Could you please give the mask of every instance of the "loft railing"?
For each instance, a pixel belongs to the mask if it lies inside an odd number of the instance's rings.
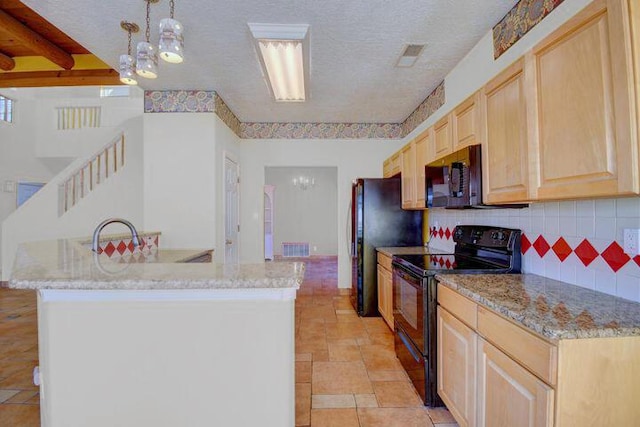
[[[100,127],[101,123],[101,106],[82,106],[80,107],[56,107],[57,113],[57,130],[66,130],[86,128],[90,127],[95,128]]]
[[[95,187],[103,182],[124,166],[125,160],[125,139],[124,134],[121,134],[98,152],[80,167],[70,174],[70,176],[59,185],[59,215],[62,215],[73,207],[83,198],[91,192]]]

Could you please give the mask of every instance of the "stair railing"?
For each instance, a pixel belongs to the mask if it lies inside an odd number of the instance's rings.
[[[64,130],[79,129],[88,127],[97,128],[101,126],[101,106],[82,106],[80,107],[56,107],[57,113],[57,130]]]
[[[63,215],[87,195],[97,186],[114,174],[125,165],[125,141],[124,132],[99,151],[69,175],[71,176],[59,184],[59,216]]]

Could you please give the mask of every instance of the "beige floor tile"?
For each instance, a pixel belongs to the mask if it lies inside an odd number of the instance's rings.
[[[16,394],[10,398],[5,401],[5,403],[22,403],[26,402],[35,396],[39,397],[39,393],[36,391],[21,391]],[[0,402],[3,400],[0,396]],[[2,394],[2,391],[0,391],[0,395]]]
[[[295,357],[295,361],[298,362],[308,362],[312,361],[312,353],[296,353]]]
[[[378,371],[383,370],[401,370],[403,369],[396,356],[394,349],[381,345],[369,345],[367,346],[360,346],[361,351],[364,362],[368,370],[374,370]]]
[[[312,394],[312,409],[346,408],[352,408],[356,407],[356,402],[353,394]]]
[[[327,339],[345,339],[349,338],[354,339],[367,337],[367,333],[366,330],[360,321],[354,322],[338,322],[334,324],[325,324],[326,331],[326,335]]]
[[[362,361],[362,357],[361,355],[359,346],[355,345],[342,345],[328,343],[329,355],[329,361]]]
[[[360,427],[434,427],[426,412],[423,408],[357,408],[360,425]]]
[[[312,353],[312,361],[315,362],[324,362],[329,361],[329,355],[328,351],[317,351]]]
[[[295,410],[296,426],[306,426],[310,424],[311,408],[311,383],[300,383],[295,385],[296,398],[295,405],[296,409]]]
[[[313,366],[312,381],[314,394],[368,394],[373,393],[373,389],[364,366],[363,362],[314,362]]]
[[[404,370],[368,370],[368,374],[371,381],[410,381]]]
[[[373,387],[380,407],[423,407],[423,403],[410,382],[403,381],[401,382],[373,382]]]
[[[427,408],[427,411],[431,419],[434,424],[438,424],[457,423],[447,408],[442,408]]]
[[[2,403],[8,400],[13,397],[21,391],[18,390],[0,390],[0,403]]]
[[[9,404],[2,404],[0,407],[0,421],[2,422],[1,426],[32,427],[40,427],[40,420],[39,405]]]
[[[376,398],[375,394],[356,394],[355,397],[356,402],[356,406],[359,408],[368,407],[378,407],[377,399]]]
[[[312,409],[311,414],[311,426],[316,427],[359,427],[358,416],[355,408],[348,408],[344,409]]]
[[[311,383],[311,379],[312,361],[306,362],[295,362],[295,383]]]

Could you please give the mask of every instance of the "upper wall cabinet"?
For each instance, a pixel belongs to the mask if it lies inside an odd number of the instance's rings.
[[[520,60],[509,67],[486,85],[484,91],[484,105],[486,113],[486,142],[483,148],[484,202],[489,203],[505,203],[525,201],[529,198],[528,189],[528,182],[529,178],[527,114],[525,95],[524,61]]]
[[[480,100],[480,93],[477,92],[464,101],[454,109],[451,115],[453,138],[453,152],[471,145],[481,144],[483,139],[484,123],[482,115],[482,106]]]
[[[391,156],[383,162],[383,177],[386,178],[394,176],[401,172],[401,151],[398,151]]]
[[[451,112],[450,113],[435,123],[433,127],[434,136],[433,137],[433,152],[434,159],[438,159],[451,153],[453,148]]]
[[[530,81],[527,86],[527,99],[535,100],[537,108],[530,110],[532,130],[530,164],[539,164],[532,184],[532,197],[538,200],[618,195],[638,193],[640,184],[637,134],[634,99],[634,70],[631,28],[639,29],[633,26],[629,9],[638,0],[596,0],[544,40],[526,55],[527,71]],[[492,110],[492,120],[497,120],[496,113]]]
[[[425,184],[425,167],[427,163],[427,151],[431,141],[430,137],[432,133],[430,128],[413,140],[402,149],[402,209],[426,209]]]

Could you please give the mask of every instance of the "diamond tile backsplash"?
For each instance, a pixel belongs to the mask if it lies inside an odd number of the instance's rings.
[[[640,302],[640,256],[631,256],[623,252],[623,229],[628,228],[640,228],[640,197],[629,198],[535,203],[524,209],[495,209],[461,210],[431,209],[429,213],[430,247],[452,252],[454,245],[451,233],[457,224],[471,224],[498,226],[521,229],[523,233],[521,248],[523,272],[536,274]]]

